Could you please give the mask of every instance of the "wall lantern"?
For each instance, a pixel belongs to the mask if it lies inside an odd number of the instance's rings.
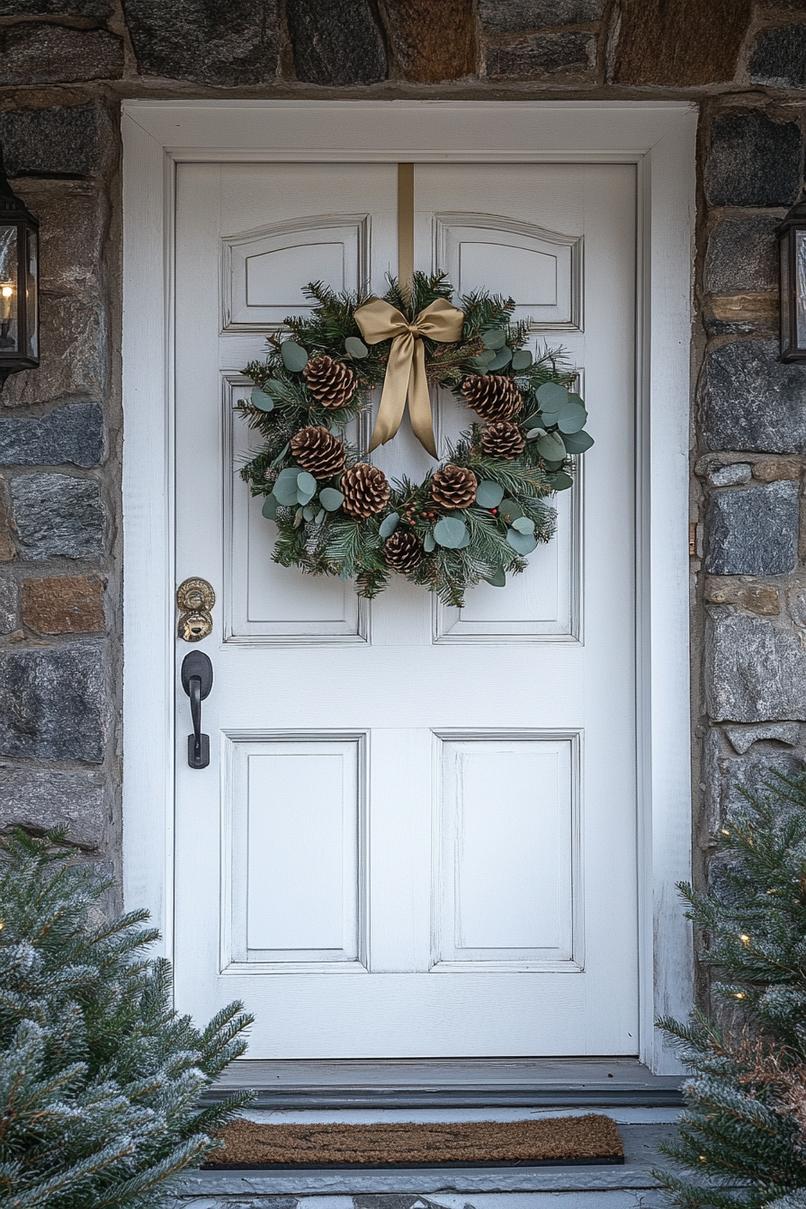
[[[10,373],[37,367],[39,362],[38,247],[38,222],[12,191],[5,173],[0,152],[0,385]]]
[[[786,361],[806,360],[806,199],[796,204],[788,213],[778,228],[780,259],[781,354],[781,360]]]

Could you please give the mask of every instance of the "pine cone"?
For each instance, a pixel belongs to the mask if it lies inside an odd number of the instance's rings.
[[[390,486],[382,470],[368,463],[360,462],[342,472],[340,483],[340,489],[344,497],[342,505],[343,511],[354,518],[365,519],[383,510],[390,499]]]
[[[417,536],[409,530],[397,528],[384,543],[383,552],[385,561],[390,568],[402,574],[406,574],[416,568],[421,561],[424,553],[422,545]]]
[[[349,403],[357,387],[357,376],[352,367],[345,363],[337,361],[326,354],[322,354],[310,359],[302,372],[309,392],[316,402],[328,409],[338,409]]]
[[[470,375],[464,379],[461,389],[466,402],[482,419],[489,421],[510,419],[520,411],[522,404],[522,398],[514,381],[503,375],[488,374],[490,375]]]
[[[431,494],[434,501],[447,511],[466,508],[476,500],[477,480],[472,470],[449,463],[445,467],[435,472],[431,481]]]
[[[516,458],[523,451],[525,444],[525,437],[518,425],[508,420],[499,420],[486,425],[483,429],[481,435],[481,447],[484,453],[491,457],[506,459]]]
[[[331,478],[342,470],[345,460],[345,448],[343,443],[326,428],[318,426],[308,426],[299,430],[292,438],[290,444],[290,451],[297,464],[320,480]]]

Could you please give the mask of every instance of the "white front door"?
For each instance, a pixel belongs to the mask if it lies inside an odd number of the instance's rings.
[[[250,1057],[345,1057],[634,1054],[638,1051],[634,561],[635,170],[621,164],[423,164],[415,168],[417,267],[445,269],[461,294],[480,288],[513,296],[538,345],[563,346],[579,373],[596,442],[572,491],[560,496],[558,535],[506,589],[478,588],[461,612],[436,606],[424,591],[397,581],[371,604],[358,601],[349,585],[307,577],[271,562],[274,531],[236,473],[254,440],[232,411],[247,387],[240,368],[262,353],[267,332],[305,304],[300,287],[315,278],[351,290],[367,279],[378,293],[396,264],[396,169],[394,164],[182,164],[178,165],[176,269],[176,575],[208,578],[218,595],[213,634],[200,645],[211,658],[216,682],[202,710],[212,758],[203,772],[187,767],[188,701],[178,686],[180,661],[191,648],[177,641],[175,965],[178,1006],[202,1019],[236,996],[256,1014]],[[388,472],[420,477],[427,457],[404,430],[377,458]],[[436,408],[440,440],[468,421],[452,400],[441,400]]]

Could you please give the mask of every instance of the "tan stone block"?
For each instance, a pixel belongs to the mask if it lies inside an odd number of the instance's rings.
[[[475,18],[473,0],[440,0],[439,5],[430,0],[387,0],[382,5],[383,18],[396,75],[414,82],[437,82],[463,78],[474,74],[476,70]]]
[[[770,482],[780,480],[792,480],[796,481],[800,479],[801,468],[799,463],[792,459],[764,459],[754,463],[752,471],[753,477],[764,482]]]
[[[751,0],[674,0],[620,0],[621,26],[614,58],[613,78],[618,84],[692,86],[731,81],[735,76],[739,54],[751,14]]]
[[[713,604],[732,605],[760,615],[777,615],[782,611],[778,589],[768,584],[737,581],[732,578],[710,577],[705,580],[705,600]]]
[[[715,295],[710,297],[707,303],[707,309],[711,318],[722,323],[746,323],[755,325],[776,326],[779,320],[779,302],[777,294],[767,293],[755,293],[735,295]]]
[[[16,551],[11,526],[11,516],[7,490],[5,481],[0,478],[0,562],[12,561],[15,557]]]
[[[31,579],[23,581],[21,593],[22,617],[24,624],[30,629],[40,634],[92,633],[104,630],[104,614],[103,601],[104,581],[99,575],[84,576],[59,576]]]

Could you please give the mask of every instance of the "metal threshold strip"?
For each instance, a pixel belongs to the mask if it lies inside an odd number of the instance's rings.
[[[645,1107],[678,1107],[681,1103],[680,1076],[655,1076],[635,1058],[499,1059],[471,1059],[305,1060],[238,1060],[228,1069],[206,1098],[220,1099],[236,1089],[249,1088],[257,1093],[255,1108],[288,1109],[454,1108],[527,1107],[574,1107],[614,1105]]]

